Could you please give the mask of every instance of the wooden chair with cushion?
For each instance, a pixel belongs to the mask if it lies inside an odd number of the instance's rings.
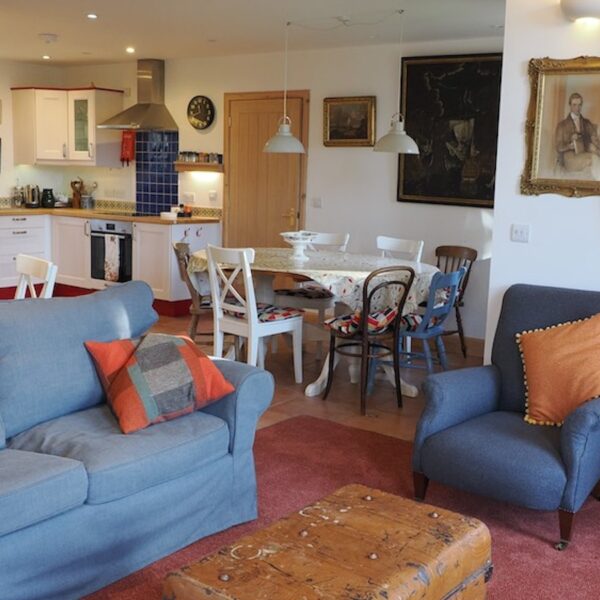
[[[330,331],[329,373],[323,400],[327,397],[332,387],[336,353],[348,356],[361,358],[361,375],[360,390],[361,414],[366,415],[366,398],[370,360],[377,357],[392,356],[398,406],[402,408],[402,399],[399,358],[399,346],[400,324],[404,305],[415,276],[414,270],[409,267],[392,266],[375,270],[366,278],[363,288],[362,311],[336,317],[324,322]],[[384,294],[394,299],[393,303],[382,309],[375,309],[375,301]],[[360,349],[360,355],[355,351]]]
[[[39,298],[51,298],[52,296],[57,274],[57,265],[47,260],[19,253],[16,257],[16,270],[20,275],[14,298],[17,299],[26,299],[28,289],[32,298],[38,298],[34,285],[34,279],[43,282],[43,286]]]
[[[466,271],[460,285],[454,306],[455,310],[457,329],[453,330],[445,331],[444,335],[450,335],[458,333],[460,339],[461,349],[465,359],[467,355],[467,348],[464,335],[461,312],[460,308],[464,306],[464,296],[469,279],[472,266],[476,259],[478,254],[476,250],[470,247],[445,245],[437,247],[435,251],[437,259],[437,267],[444,273],[454,272],[464,267]]]
[[[383,236],[377,236],[376,245],[377,243],[377,249],[382,251],[382,257],[394,257],[420,263],[424,247],[424,240],[414,240]]]
[[[200,295],[198,291],[192,283],[187,270],[190,257],[190,247],[188,243],[182,242],[175,242],[173,247],[177,260],[180,276],[182,280],[185,284],[191,296],[191,302],[189,310],[192,317],[190,322],[189,331],[189,337],[194,341],[197,335],[212,336],[212,332],[198,333],[198,325],[201,315],[211,309],[210,299]]]

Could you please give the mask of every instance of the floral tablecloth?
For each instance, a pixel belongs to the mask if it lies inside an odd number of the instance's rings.
[[[365,278],[374,270],[389,266],[409,266],[415,270],[415,278],[404,308],[405,313],[416,311],[419,304],[427,299],[432,276],[439,270],[434,266],[424,263],[417,263],[409,261],[372,255],[333,251],[306,251],[308,261],[298,262],[292,259],[292,248],[255,248],[255,259],[252,265],[253,272],[278,273],[303,276],[310,279],[331,291],[337,301],[345,304],[356,310],[362,306],[362,289]],[[207,295],[209,291],[207,277],[207,258],[205,250],[192,253],[188,267],[188,272],[192,281],[202,295]],[[380,299],[381,303],[392,303],[393,299]]]

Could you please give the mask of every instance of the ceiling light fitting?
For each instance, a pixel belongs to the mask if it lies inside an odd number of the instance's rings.
[[[373,149],[375,152],[386,152],[402,154],[419,154],[419,150],[415,141],[405,132],[404,125],[404,116],[398,112],[392,115],[390,131],[378,140]],[[399,65],[398,98],[397,97],[398,107],[400,104],[401,65],[401,59],[400,58]],[[402,52],[402,42],[404,23],[404,17],[402,17],[402,22],[400,32],[400,40],[399,44]],[[398,9],[395,14],[403,16],[404,10]]]
[[[52,58],[48,55],[43,55],[42,58],[44,60],[49,60]]]
[[[564,14],[569,20],[574,21],[581,19],[600,19],[600,0],[561,0],[560,4]]]
[[[129,54],[131,54],[135,53],[135,48],[130,46],[126,48],[126,52]]]
[[[277,133],[266,142],[263,151],[269,153],[305,153],[304,145],[291,133],[291,120],[287,113],[287,81],[288,59],[288,32],[291,22],[286,22],[285,30],[284,68],[283,116],[280,119]]]
[[[92,20],[96,20],[98,19],[98,15],[94,13],[90,13],[86,15],[88,19]]]

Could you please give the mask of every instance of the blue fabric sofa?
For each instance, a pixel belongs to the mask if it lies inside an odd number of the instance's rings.
[[[423,500],[429,479],[475,493],[538,510],[558,510],[561,540],[555,547],[563,550],[570,540],[574,516],[591,493],[600,498],[600,398],[589,401],[568,415],[562,427],[531,425],[524,421],[525,392],[522,362],[515,338],[515,333],[588,317],[600,312],[600,292],[518,284],[509,288],[505,294],[493,345],[491,365],[446,372],[430,376],[425,383],[427,403],[417,428],[413,457],[413,471],[416,498]]]
[[[140,336],[156,321],[150,288],[142,282],[131,282],[85,297],[0,302],[0,598],[8,600],[60,599],[79,598],[209,534],[257,517],[255,470],[252,449],[257,421],[272,399],[274,387],[270,373],[239,363],[218,360],[216,364],[237,391],[200,411],[124,436],[108,407],[91,359],[82,343],[87,340],[106,341]]]

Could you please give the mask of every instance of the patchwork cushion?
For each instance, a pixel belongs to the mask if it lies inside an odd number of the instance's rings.
[[[258,319],[261,322],[269,322],[289,319],[303,316],[304,311],[300,309],[285,307],[280,307],[265,303],[257,303]],[[228,315],[238,318],[245,318],[245,313],[236,312],[232,310],[224,310],[223,312]]]
[[[106,404],[70,414],[39,425],[13,438],[10,443],[11,448],[43,453],[76,460],[84,463],[89,485],[87,504],[104,503],[131,495],[156,485],[178,478],[228,454],[230,439],[229,428],[224,420],[201,411],[197,411],[181,419],[175,419],[126,435],[122,433],[116,420]]]
[[[88,480],[84,465],[80,462],[54,456],[18,450],[6,449],[0,452],[0,530],[0,536],[5,535],[67,511],[85,503],[88,490]]]
[[[369,313],[367,321],[368,331],[371,334],[380,334],[386,332],[393,323],[398,313],[397,309],[388,307],[386,309]],[[328,319],[324,323],[327,328],[334,330],[346,335],[351,335],[359,331],[362,312],[359,310],[352,314],[344,315]]]
[[[234,391],[233,386],[226,380],[208,357],[188,338],[157,334],[151,334],[136,340],[116,340],[112,342],[85,342],[86,347],[93,357],[109,403],[124,433],[130,433],[156,423],[172,419],[192,412]]]
[[[331,291],[317,284],[306,283],[302,287],[285,289],[281,289],[275,290],[275,294],[280,295],[311,299],[329,299],[334,297]]]
[[[542,425],[561,425],[568,414],[587,401],[600,396],[600,371],[597,367],[600,363],[600,313],[589,318],[573,322],[562,323],[541,329],[519,333],[516,337],[522,358],[526,392],[526,402],[525,419],[528,423]]]

